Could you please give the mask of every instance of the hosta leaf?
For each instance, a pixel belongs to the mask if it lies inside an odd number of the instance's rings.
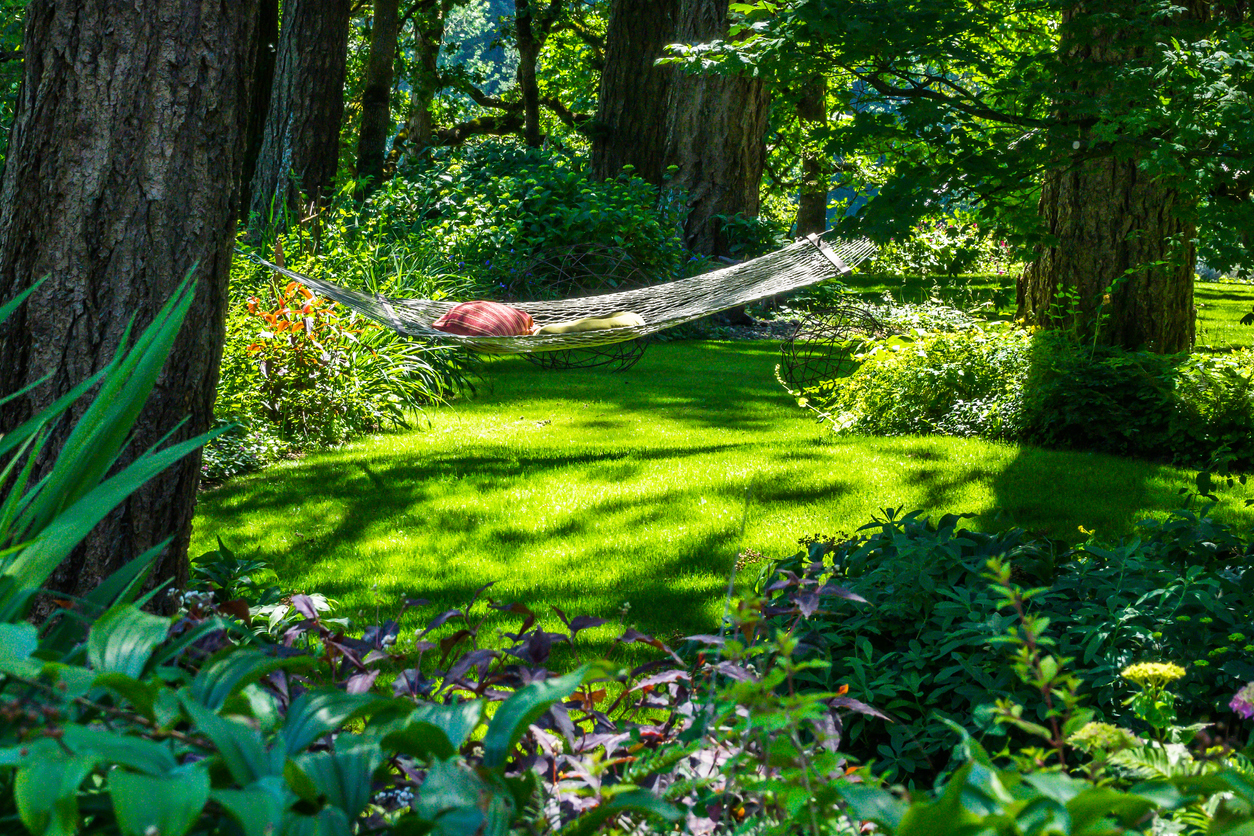
[[[215,790],[210,793],[211,799],[220,804],[237,823],[246,836],[271,836],[278,833],[288,794],[279,778],[267,777],[245,788],[237,790]]]
[[[109,778],[109,789],[118,826],[125,836],[183,836],[198,819],[209,797],[210,782],[207,770],[199,765],[189,769],[163,776],[147,776],[120,770],[111,771]]]
[[[304,666],[311,661],[307,658],[285,658],[272,655],[256,650],[230,647],[216,655],[197,674],[191,684],[191,696],[198,702],[212,711],[218,711],[228,698],[246,686],[274,670]]]
[[[37,675],[42,667],[40,663],[30,658],[38,646],[38,632],[34,626],[24,623],[0,623],[0,672],[28,678]]]
[[[135,679],[140,677],[155,647],[166,638],[170,624],[169,619],[143,612],[132,605],[124,603],[114,606],[96,621],[88,635],[87,649],[89,665],[99,673],[114,672]]]
[[[94,761],[87,757],[71,757],[63,759],[37,760],[18,770],[14,783],[14,794],[20,819],[33,836],[69,836],[78,832],[78,814],[77,796],[79,786],[94,766]]]
[[[289,755],[293,755],[303,750],[321,736],[337,729],[347,721],[370,710],[371,706],[380,702],[377,698],[367,694],[358,695],[328,690],[306,692],[293,701],[284,724],[279,733],[286,745]]]

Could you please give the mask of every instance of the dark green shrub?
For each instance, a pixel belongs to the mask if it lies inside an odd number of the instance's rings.
[[[1236,468],[1254,467],[1254,352],[1246,350],[1224,355],[1168,356],[1110,348],[1081,347],[1053,332],[1033,334],[999,325],[980,327],[955,320],[956,331],[937,333],[920,330],[861,346],[862,365],[849,377],[828,382],[805,394],[809,406],[826,415],[835,430],[887,435],[934,433],[988,438],[1144,457],[1202,467],[1218,454],[1229,457]]]
[[[901,780],[927,781],[950,766],[961,739],[945,722],[956,722],[993,752],[1002,748],[1004,728],[993,722],[995,700],[1010,697],[1044,711],[1014,674],[1000,640],[1016,617],[999,606],[1000,596],[984,577],[990,557],[1011,565],[1016,584],[1033,590],[1027,611],[1048,620],[1045,636],[1057,656],[1070,657],[1099,718],[1133,727],[1133,714],[1122,702],[1132,693],[1117,673],[1135,661],[1173,661],[1186,666],[1189,674],[1176,686],[1183,722],[1219,716],[1231,695],[1254,676],[1254,548],[1250,538],[1208,518],[1181,511],[1167,521],[1142,523],[1138,537],[1110,548],[1092,544],[1072,548],[1060,542],[1034,538],[1017,529],[987,534],[959,528],[960,517],[950,515],[933,522],[914,512],[901,517],[891,511],[849,540],[781,561],[774,572],[832,580],[866,599],[867,606],[816,619],[802,636],[806,657],[826,664],[803,675],[808,687],[826,691],[847,685],[851,695],[895,716],[896,724],[859,716],[848,721],[844,747],[856,760],[877,760],[878,769]]]

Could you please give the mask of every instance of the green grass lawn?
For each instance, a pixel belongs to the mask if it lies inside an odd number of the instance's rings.
[[[885,507],[971,513],[976,527],[1015,524],[1053,536],[1075,538],[1079,524],[1112,538],[1128,532],[1137,520],[1175,508],[1190,472],[1143,462],[950,438],[837,438],[791,401],[772,376],[778,349],[765,343],[672,342],[655,346],[628,372],[545,372],[515,357],[489,361],[474,400],[429,411],[414,431],[380,435],[238,479],[202,496],[195,524],[193,555],[211,549],[219,536],[241,555],[264,557],[291,591],[321,592],[339,601],[343,612],[371,617],[380,601],[384,618],[407,596],[431,599],[426,615],[463,604],[478,586],[494,581],[493,598],[613,618],[627,605],[627,622],[664,637],[716,628],[736,555],[750,549],[774,558],[795,552],[799,536],[853,531]],[[595,642],[609,638],[609,627],[590,637]]]
[[[1254,326],[1239,324],[1240,319],[1254,309],[1254,285],[1226,283],[1199,283],[1195,287],[1195,303],[1198,309],[1197,336],[1197,345],[1217,351],[1223,351],[1254,346]]]

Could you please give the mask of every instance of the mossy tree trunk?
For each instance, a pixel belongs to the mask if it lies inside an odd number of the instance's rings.
[[[198,282],[194,303],[160,378],[137,422],[120,467],[174,431],[173,440],[185,439],[209,429],[224,335],[228,277],[232,256],[257,22],[257,0],[220,3],[195,0],[80,0],[74,3],[32,0],[26,13],[24,74],[0,196],[0,299],[9,299],[46,275],[47,281],[0,329],[0,393],[13,393],[50,374],[50,379],[0,409],[0,434],[10,430],[107,364],[119,349],[127,327],[144,328],[192,269]],[[201,460],[194,454],[148,483],[102,522],[50,579],[52,590],[82,596],[120,566],[169,537],[174,539],[156,565],[155,580],[172,580],[177,589],[187,578],[186,552]],[[81,407],[57,424],[36,459],[34,478],[48,472]]]
[[[802,133],[801,183],[799,187],[798,206],[795,222],[797,235],[825,232],[827,226],[827,214],[830,179],[826,156],[813,139],[813,132],[823,127],[827,121],[826,97],[827,93],[826,79],[822,75],[818,75],[807,83],[797,104],[796,109]]]

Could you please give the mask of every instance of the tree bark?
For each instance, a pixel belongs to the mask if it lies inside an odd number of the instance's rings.
[[[435,123],[431,109],[435,96],[441,85],[438,63],[439,53],[442,46],[447,15],[453,4],[450,0],[420,0],[414,15],[415,43],[414,76],[411,80],[411,97],[409,111],[406,122],[406,142],[411,156],[420,153],[435,142]]]
[[[145,327],[193,267],[198,281],[193,308],[136,426],[122,466],[153,445],[185,419],[172,439],[186,439],[209,428],[224,334],[228,276],[232,255],[257,17],[256,0],[222,3],[193,0],[79,0],[75,3],[33,0],[27,10],[24,75],[0,197],[0,299],[8,299],[44,276],[50,278],[0,329],[0,392],[11,393],[51,373],[51,379],[0,409],[1,435],[107,364],[119,348],[126,326]],[[82,596],[127,561],[172,535],[174,541],[157,562],[154,579],[182,584],[187,576],[186,552],[200,464],[198,453],[151,481],[102,522],[50,579],[53,590]],[[83,405],[57,424],[36,459],[35,479],[48,471]]]
[[[362,118],[358,146],[357,176],[367,181],[365,191],[366,195],[382,181],[387,138],[391,128],[390,106],[393,72],[398,36],[399,0],[374,0],[374,9],[369,56],[362,98]]]
[[[1195,236],[1196,207],[1165,177],[1151,178],[1139,169],[1136,154],[1073,160],[1045,175],[1038,212],[1056,243],[1042,248],[1017,282],[1018,314],[1028,324],[1072,330],[1084,341],[1169,353],[1191,349],[1195,335],[1193,280],[1196,265]],[[1064,25],[1060,51],[1079,79],[1061,93],[1060,117],[1067,118],[1068,102],[1107,101],[1110,92],[1103,82],[1112,67],[1130,61],[1144,62],[1144,22],[1132,19],[1147,12],[1137,6],[1102,7],[1102,22],[1080,37]],[[1202,20],[1210,15],[1209,4],[1192,0],[1177,18],[1158,18],[1155,23],[1168,39],[1171,27],[1186,19]],[[1090,130],[1080,127],[1074,147],[1079,154],[1100,143]],[[1088,11],[1082,2],[1062,17],[1065,25]]]
[[[530,147],[539,147],[542,140],[539,122],[539,93],[536,69],[541,43],[536,32],[531,0],[515,0],[516,16],[516,37],[519,54],[518,82],[521,89],[524,106],[524,143]]]
[[[302,194],[310,208],[318,207],[330,194],[338,165],[339,133],[342,119],[350,3],[346,0],[289,0],[284,5],[283,24],[279,40],[275,80],[266,121],[263,144],[251,186],[250,212],[263,224],[281,220],[285,209],[300,211]]]
[[[601,78],[590,165],[592,177],[606,179],[616,176],[629,164],[635,173],[650,183],[661,186],[666,172],[666,156],[669,90],[676,68],[655,65],[656,60],[664,55],[666,45],[675,41],[679,0],[612,0],[607,27],[605,65]]]
[[[252,181],[263,142],[266,116],[268,111],[274,79],[279,29],[279,0],[258,0],[257,34],[255,42],[247,134],[241,181],[246,187]]]
[[[798,198],[798,208],[795,221],[796,232],[799,236],[824,232],[827,228],[827,212],[830,183],[830,172],[826,163],[826,156],[816,144],[811,132],[823,127],[827,121],[826,98],[826,79],[819,74],[807,84],[803,91],[796,108],[802,131],[801,181]]]
[[[1039,209],[1058,244],[1043,249],[1021,277],[1018,287],[1019,314],[1029,324],[1074,330],[1083,341],[1170,353],[1191,349],[1194,339],[1193,276],[1196,264],[1195,231],[1190,219],[1193,208],[1179,204],[1177,193],[1167,184],[1154,182],[1138,170],[1136,161],[1108,158],[1086,162],[1073,170],[1052,172],[1046,176]]]
[[[694,75],[677,73],[670,87],[667,161],[678,168],[671,185],[684,191],[689,211],[684,226],[684,239],[691,250],[710,255],[730,255],[730,244],[719,216],[756,216],[759,209],[759,190],[765,162],[765,145],[770,99],[763,80],[721,75]],[[725,37],[728,30],[728,0],[681,0],[677,36],[684,43],[701,43]]]

